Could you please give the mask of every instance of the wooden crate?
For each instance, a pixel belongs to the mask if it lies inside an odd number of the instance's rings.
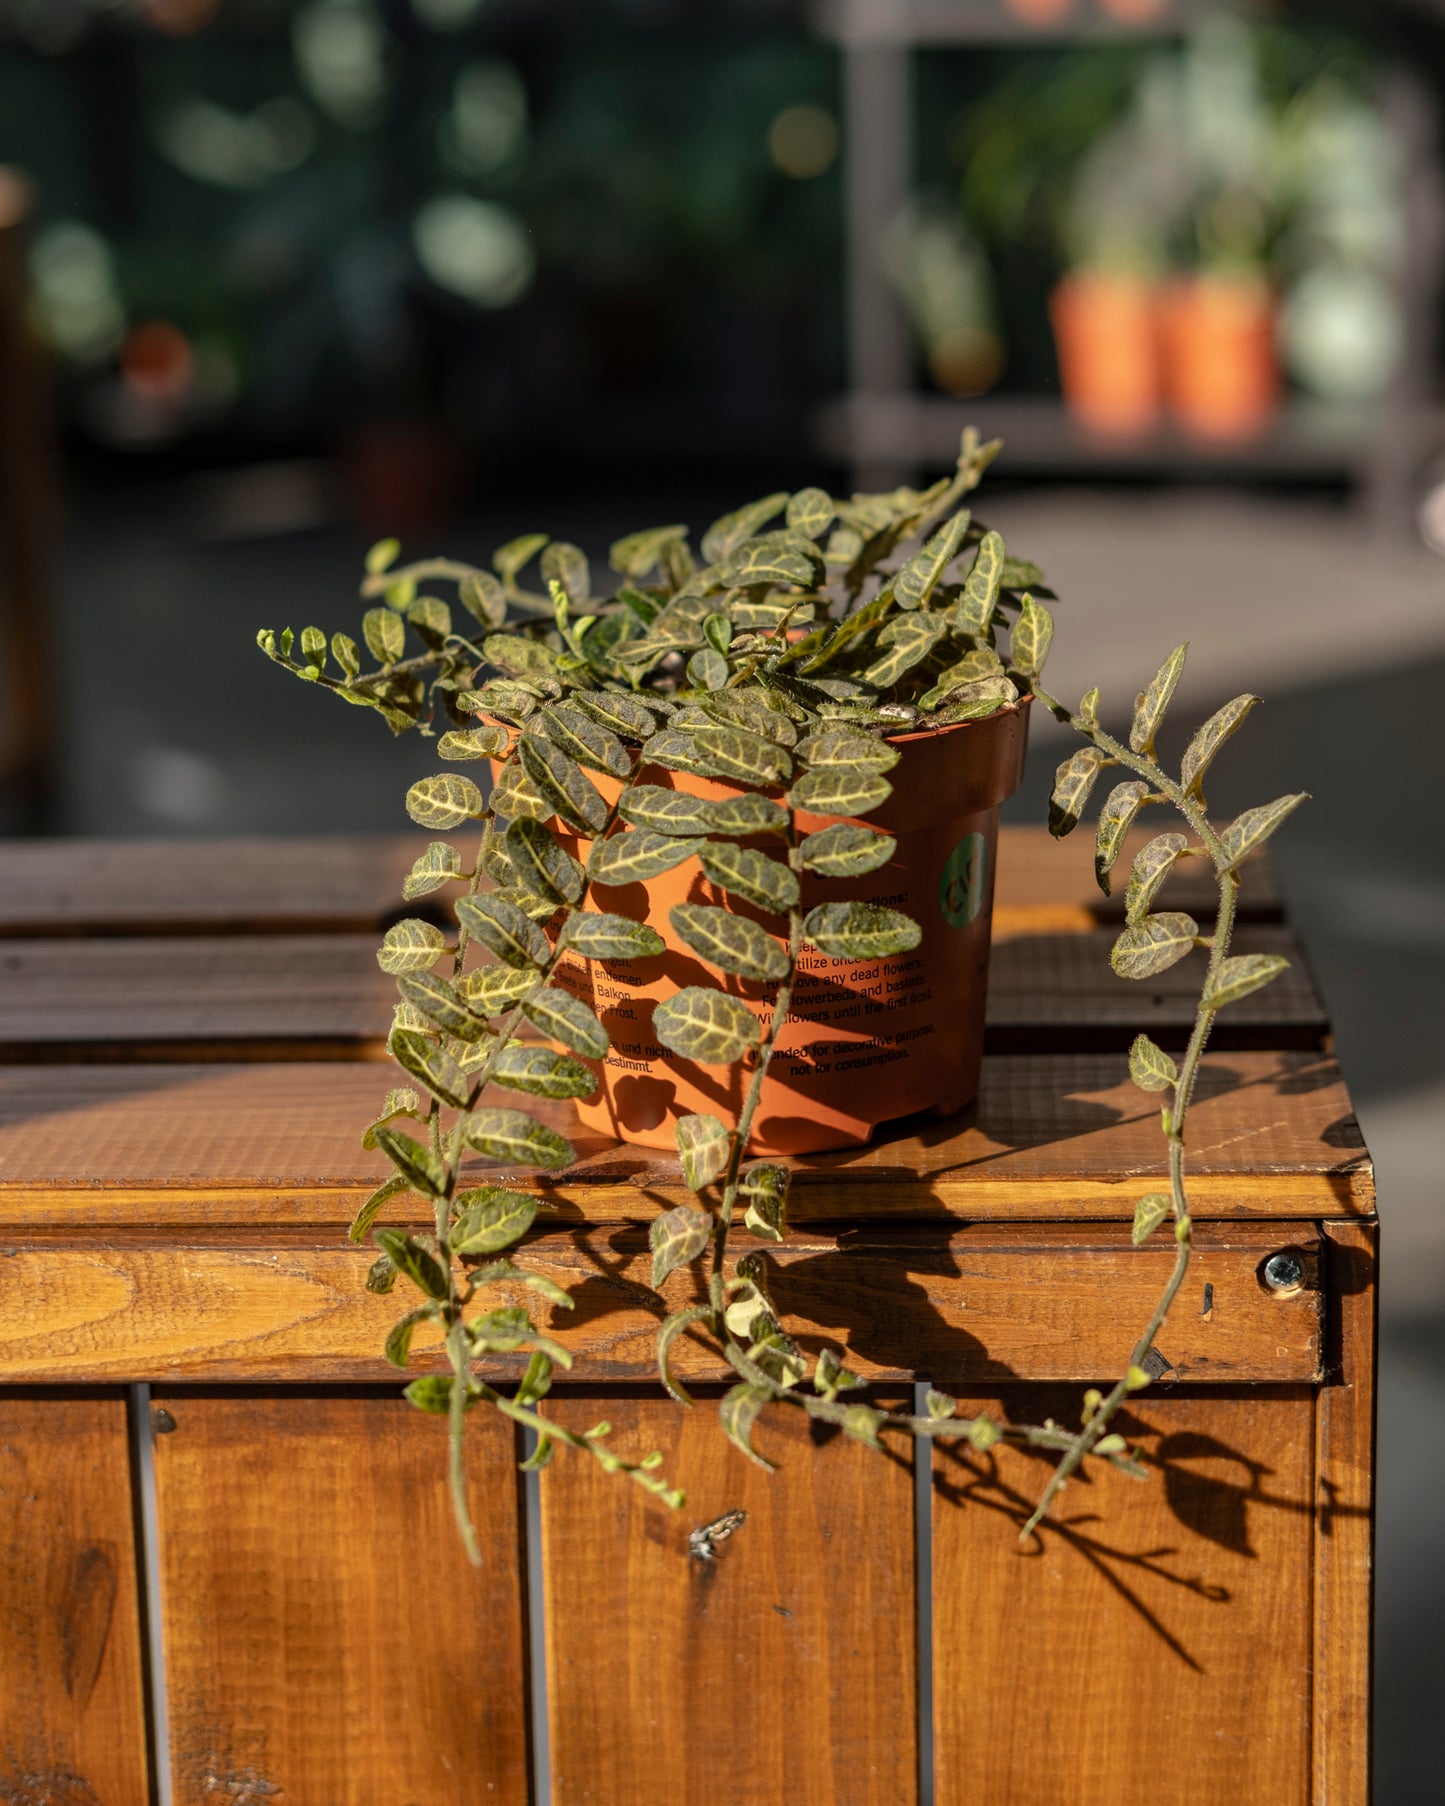
[[[547,1177],[530,1255],[575,1289],[585,1385],[559,1385],[545,1408],[582,1429],[605,1415],[619,1450],[660,1449],[688,1504],[677,1514],[564,1452],[541,1478],[523,1479],[512,1428],[476,1414],[469,1463],[486,1564],[471,1572],[452,1542],[441,1425],[407,1407],[378,1349],[398,1306],[368,1294],[343,1226],[385,1169],[358,1137],[388,1085],[378,1061],[392,992],[372,957],[414,842],[319,843],[11,844],[0,864],[0,1486],[0,1799],[35,1806],[143,1806],[164,1763],[174,1806],[441,1806],[474,1801],[710,1806],[781,1802],[976,1806],[1362,1806],[1368,1795],[1375,1216],[1371,1174],[1314,990],[1264,870],[1252,871],[1241,946],[1291,950],[1293,974],[1222,1018],[1190,1124],[1197,1262],[1159,1347],[1168,1369],[1126,1417],[1157,1471],[1145,1486],[1111,1472],[1074,1484],[1045,1532],[1023,1550],[1016,1533],[1048,1470],[1028,1453],[935,1451],[931,1475],[772,1412],[757,1437],[781,1469],[769,1478],[724,1443],[710,1405],[726,1373],[688,1342],[676,1362],[702,1399],[686,1413],[655,1386],[645,1225],[685,1194],[673,1159],[580,1134],[576,1167]],[[1086,846],[1013,829],[1001,845],[989,1041],[981,1098],[955,1123],[903,1126],[868,1149],[795,1161],[791,1236],[773,1255],[774,1291],[805,1348],[832,1341],[887,1401],[929,1380],[1012,1417],[1074,1419],[1082,1385],[1115,1377],[1168,1267],[1168,1247],[1130,1247],[1132,1204],[1162,1169],[1156,1109],[1127,1082],[1122,1051],[1141,1026],[1166,1043],[1187,1032],[1191,999],[1176,975],[1126,988],[1106,970],[1117,907],[1093,893]],[[733,1508],[748,1518],[710,1566],[688,1556],[688,1531]],[[1261,1283],[1263,1262],[1285,1248],[1301,1256],[1304,1284],[1281,1296]],[[1208,907],[1177,884],[1173,906]]]

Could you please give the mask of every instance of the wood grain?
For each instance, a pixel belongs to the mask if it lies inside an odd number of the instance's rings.
[[[401,880],[428,840],[424,835],[397,836],[143,841],[88,839],[11,841],[0,864],[0,934],[18,936],[80,936],[373,932],[401,913],[418,913],[418,906],[401,904]],[[1040,826],[1008,826],[1001,828],[995,904],[996,932],[1019,932],[1033,916],[1050,933],[1062,924],[1088,927],[1122,919],[1122,873],[1149,833],[1135,831],[1118,863],[1121,881],[1111,899],[1100,894],[1092,873],[1093,837],[1086,829],[1058,843]],[[1213,892],[1207,873],[1187,862],[1167,881],[1160,906],[1186,910],[1203,920],[1213,915]],[[1278,921],[1279,898],[1266,853],[1247,861],[1240,919],[1247,921]]]
[[[470,1470],[486,1565],[470,1570],[458,1551],[445,1488],[445,1427],[397,1398],[172,1395],[163,1398],[176,1429],[156,1440],[164,1625],[175,1806],[210,1806],[216,1798],[342,1806],[396,1806],[479,1798],[523,1806],[527,1800],[524,1665],[513,1434],[490,1412],[472,1419]]]
[[[808,1352],[842,1347],[849,1365],[871,1380],[929,1377],[952,1384],[1105,1377],[1126,1364],[1135,1324],[1146,1320],[1174,1259],[1166,1239],[1136,1251],[1123,1228],[977,1226],[953,1233],[894,1227],[827,1237],[796,1233],[766,1256],[771,1291],[789,1329]],[[407,1292],[377,1298],[362,1285],[374,1251],[322,1245],[176,1247],[116,1240],[102,1249],[77,1247],[69,1238],[9,1247],[0,1267],[0,1380],[391,1380],[379,1351],[390,1327],[415,1301]],[[1176,1310],[1160,1346],[1179,1381],[1313,1381],[1321,1366],[1316,1234],[1284,1235],[1276,1225],[1202,1226],[1189,1295]],[[543,1306],[524,1288],[497,1288],[494,1301],[524,1304],[568,1342],[587,1381],[634,1382],[656,1378],[655,1334],[663,1317],[700,1299],[696,1273],[675,1274],[660,1299],[651,1289],[647,1235],[640,1230],[541,1235],[523,1246],[522,1259],[574,1292],[574,1312]],[[1306,1282],[1288,1297],[1267,1292],[1258,1279],[1261,1263],[1284,1244],[1301,1254]],[[672,1371],[686,1380],[726,1381],[730,1369],[686,1337],[674,1345]],[[518,1377],[521,1362],[506,1358],[496,1371]],[[419,1331],[418,1356],[438,1339]]]
[[[939,1451],[935,1465],[933,1589],[938,1806],[1004,1801],[1015,1806],[1217,1806],[1222,1799],[1257,1806],[1304,1806],[1310,1787],[1313,1399],[1309,1393],[1261,1392],[1239,1396],[1140,1398],[1125,1427],[1164,1471],[1143,1484],[1111,1471],[1069,1488],[1050,1526],[1024,1551],[1017,1532],[1049,1472],[1043,1461],[1007,1448],[989,1458]],[[1006,1414],[1033,1422],[1045,1411],[1076,1422],[1078,1398],[1029,1390],[1009,1394]]]
[[[336,1065],[0,1068],[0,1227],[154,1223],[190,1230],[202,1223],[344,1224],[388,1169],[382,1156],[361,1151],[359,1133],[386,1095],[387,1073],[352,1063]],[[922,1118],[882,1133],[872,1146],[794,1161],[791,1219],[796,1223],[877,1215],[1056,1221],[1066,1218],[1132,1220],[1135,1199],[1163,1169],[1157,1110],[1126,1078],[1118,1056],[1003,1057],[985,1062],[981,1095],[969,1111],[947,1123]],[[1191,1119],[1191,1195],[1200,1218],[1365,1216],[1374,1208],[1371,1169],[1338,1067],[1328,1058],[1284,1052],[1208,1056]],[[685,1196],[675,1156],[573,1133],[579,1162],[541,1186],[551,1208],[564,1220],[642,1221]],[[554,1120],[571,1133],[571,1117],[559,1105]]]
[[[893,1806],[916,1797],[915,1626],[912,1469],[906,1458],[886,1458],[837,1435],[813,1443],[799,1412],[767,1413],[754,1441],[782,1466],[768,1477],[723,1441],[711,1400],[684,1414],[662,1399],[559,1402],[555,1415],[582,1431],[606,1413],[618,1451],[665,1450],[664,1474],[689,1495],[676,1514],[564,1451],[542,1478],[542,1516],[554,1802],[716,1806],[795,1800],[813,1806]],[[736,1509],[747,1518],[707,1565],[688,1554],[688,1532]]]
[[[0,1060],[380,1059],[396,996],[394,981],[377,967],[375,935],[297,935],[0,941]],[[1001,941],[992,957],[985,1047],[991,1052],[1125,1049],[1140,1030],[1171,1046],[1182,1043],[1194,1021],[1201,967],[1189,959],[1144,984],[1122,984],[1108,964],[1114,929],[1036,934]],[[1288,930],[1258,926],[1239,931],[1237,952],[1282,953],[1294,962],[1286,975],[1223,1014],[1212,1038],[1219,1048],[1258,1046],[1318,1047],[1327,1029],[1324,1011]]]
[[[134,1529],[132,1518],[125,1397],[0,1393],[0,1726],[0,1799],[22,1806],[145,1806],[149,1800]]]
[[[1327,1357],[1331,1367],[1319,1396],[1316,1419],[1316,1499],[1314,1655],[1315,1684],[1313,1806],[1369,1806],[1372,1743],[1374,1487],[1376,1411],[1377,1225],[1329,1224],[1324,1230],[1329,1306]]]

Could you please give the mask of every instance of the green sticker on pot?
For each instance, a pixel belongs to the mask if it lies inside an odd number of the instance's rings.
[[[939,881],[939,906],[945,921],[953,928],[965,928],[974,920],[983,906],[987,877],[987,844],[983,834],[975,832],[967,835],[956,845],[944,865]]]

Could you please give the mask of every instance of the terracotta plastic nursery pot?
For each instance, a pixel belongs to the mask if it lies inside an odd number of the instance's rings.
[[[1104,434],[1127,435],[1143,432],[1155,424],[1161,407],[1156,304],[1157,286],[1151,279],[1078,271],[1065,277],[1053,290],[1049,305],[1063,392],[1070,411],[1087,429]]]
[[[1200,437],[1228,441],[1247,440],[1261,432],[1277,409],[1279,374],[1275,348],[1275,303],[1267,283],[1253,276],[1195,277],[1169,285],[1161,305],[1166,388],[1171,409],[1182,426]]]
[[[999,806],[1021,781],[1027,722],[1026,701],[980,722],[891,738],[902,757],[890,774],[894,794],[867,821],[895,836],[898,848],[890,864],[865,877],[839,881],[803,876],[803,906],[856,897],[902,909],[920,923],[923,939],[914,951],[884,959],[849,961],[804,949],[787,1023],[775,1050],[749,1143],[753,1152],[801,1154],[867,1143],[880,1123],[924,1110],[951,1115],[976,1095],[981,1060]],[[686,985],[722,985],[770,1022],[776,986],[721,975],[703,964],[672,929],[668,910],[682,901],[716,904],[751,915],[771,932],[777,923],[715,887],[692,859],[652,880],[623,887],[590,886],[588,906],[645,921],[667,942],[665,954],[634,962],[563,960],[557,977],[595,1010],[612,1039],[596,1095],[578,1105],[584,1124],[632,1143],[672,1148],[677,1118],[702,1111],[734,1117],[749,1081],[746,1067],[716,1067],[690,1062],[660,1046],[651,1033],[652,1006]],[[636,778],[713,800],[738,795],[739,786],[645,765]],[[812,832],[845,818],[798,816],[800,831]],[[612,802],[621,786],[593,774],[593,781]],[[585,860],[591,842],[567,843]],[[777,855],[778,840],[752,843]]]

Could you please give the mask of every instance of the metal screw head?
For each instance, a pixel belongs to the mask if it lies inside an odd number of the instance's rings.
[[[1264,1265],[1263,1275],[1266,1286],[1272,1290],[1280,1291],[1298,1287],[1304,1278],[1304,1265],[1299,1256],[1291,1252],[1280,1252],[1269,1258]]]

